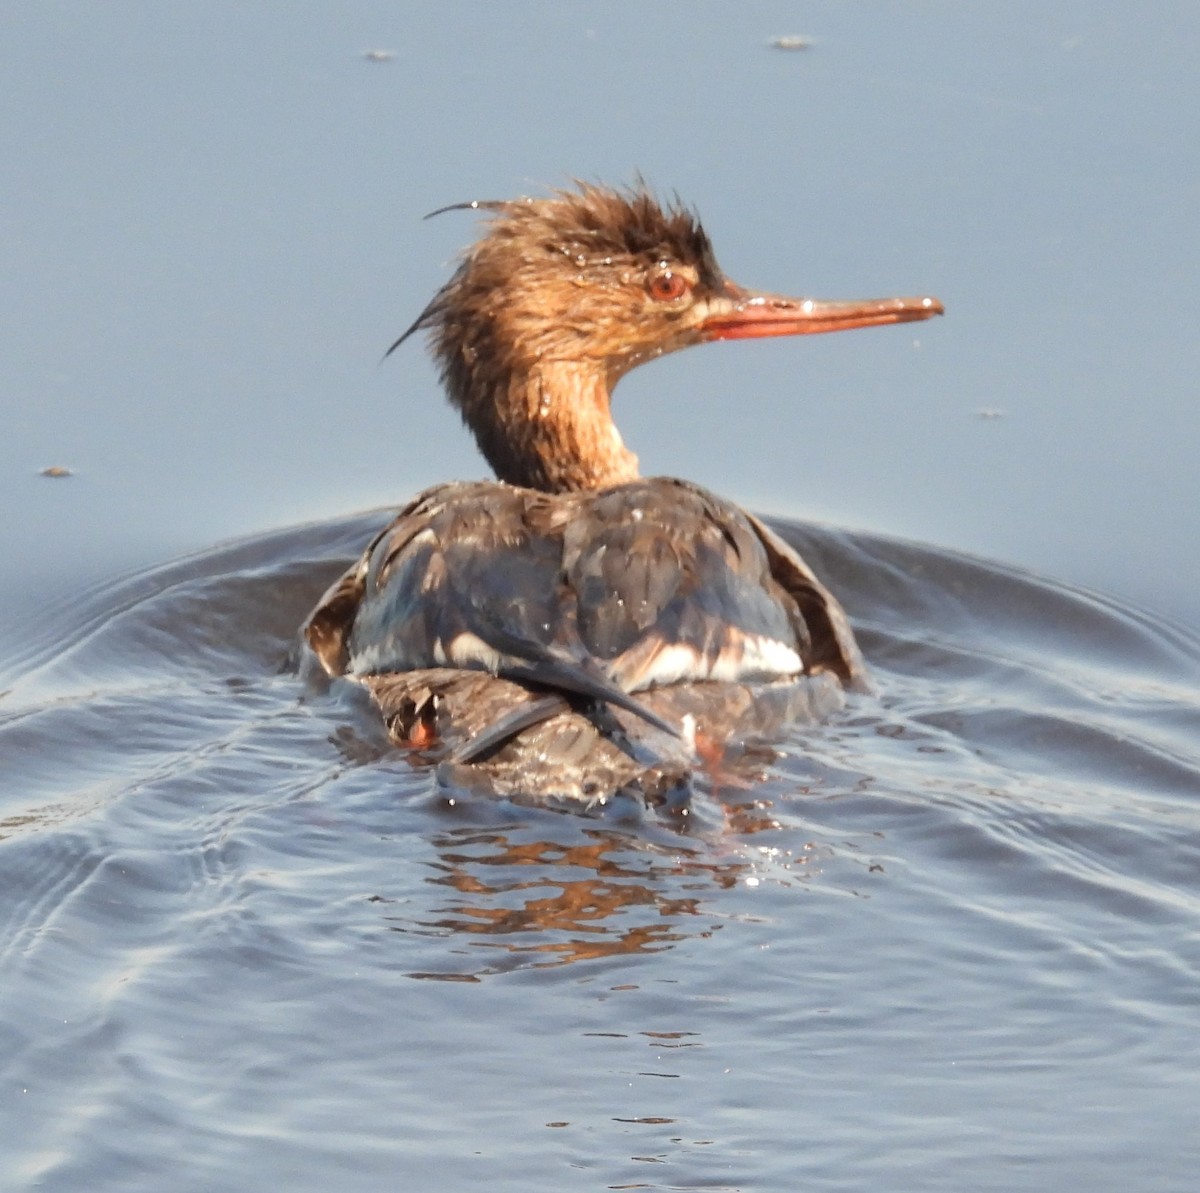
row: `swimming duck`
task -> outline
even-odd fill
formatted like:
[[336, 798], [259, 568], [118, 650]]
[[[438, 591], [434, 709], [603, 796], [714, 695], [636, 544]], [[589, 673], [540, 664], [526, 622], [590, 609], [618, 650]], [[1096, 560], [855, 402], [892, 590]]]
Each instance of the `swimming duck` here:
[[711, 341], [816, 333], [928, 319], [944, 310], [932, 296], [834, 303], [748, 291], [723, 276], [699, 219], [679, 203], [663, 204], [641, 184], [624, 190], [581, 183], [545, 197], [457, 205], [486, 213], [484, 233], [390, 352], [419, 330], [427, 333], [445, 388], [498, 480], [439, 485], [416, 496], [368, 546], [362, 558], [322, 597], [303, 631], [323, 671], [364, 684], [380, 708], [392, 740], [439, 762], [440, 779], [451, 789], [594, 808], [623, 792], [653, 804], [685, 802], [694, 771], [738, 741], [775, 734], [791, 720], [824, 715], [841, 704], [843, 690], [867, 685], [865, 666], [844, 611], [799, 555], [757, 518], [689, 481], [644, 477], [610, 416], [613, 388], [632, 367], [681, 348]]

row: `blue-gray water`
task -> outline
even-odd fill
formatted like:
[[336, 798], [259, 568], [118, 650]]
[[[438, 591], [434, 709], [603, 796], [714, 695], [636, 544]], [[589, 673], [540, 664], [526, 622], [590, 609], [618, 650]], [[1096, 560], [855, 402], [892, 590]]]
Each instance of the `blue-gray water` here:
[[1200, 902], [1200, 641], [1101, 599], [936, 551], [810, 529], [789, 533], [847, 598], [881, 688], [829, 724], [798, 729], [752, 787], [727, 787], [705, 801], [700, 836], [485, 804], [444, 806], [426, 774], [386, 747], [371, 713], [344, 693], [306, 697], [288, 663], [301, 615], [380, 519], [362, 516], [247, 542], [86, 593], [26, 648], [0, 722], [7, 782], [0, 943], [6, 1189], [400, 1188], [921, 1189], [1187, 1189], [1200, 1157], [1195, 1071]]
[[[1200, 1157], [1200, 837], [1200, 503], [1195, 498], [1197, 209], [1200, 12], [1194, 5], [884, 3], [788, 5], [80, 5], [10, 5], [0, 40], [0, 550], [0, 1187], [13, 1190], [522, 1188], [1191, 1190]], [[543, 189], [573, 174], [621, 181], [637, 170], [698, 205], [728, 273], [745, 284], [831, 297], [936, 292], [949, 315], [928, 327], [691, 351], [635, 373], [618, 390], [616, 415], [647, 471], [679, 474], [792, 521], [790, 533], [851, 609], [880, 689], [828, 725], [798, 729], [753, 788], [721, 789], [700, 835], [486, 806], [445, 808], [352, 698], [306, 695], [292, 672], [295, 628], [322, 587], [386, 515], [354, 512], [399, 501], [426, 483], [483, 472], [415, 344], [379, 369], [380, 352], [416, 314], [472, 231], [467, 217], [418, 218], [444, 202]], [[811, 36], [808, 50], [771, 48], [787, 32]]]

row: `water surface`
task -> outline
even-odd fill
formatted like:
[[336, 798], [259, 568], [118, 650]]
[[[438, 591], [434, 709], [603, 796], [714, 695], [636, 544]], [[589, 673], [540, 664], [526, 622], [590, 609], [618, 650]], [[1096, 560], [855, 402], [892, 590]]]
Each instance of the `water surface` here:
[[[726, 272], [744, 285], [831, 298], [934, 293], [950, 312], [934, 325], [692, 350], [634, 372], [617, 390], [616, 417], [647, 473], [690, 477], [753, 508], [930, 542], [1020, 564], [1200, 624], [1200, 510], [1195, 479], [1200, 353], [1192, 318], [1200, 245], [1193, 228], [1200, 183], [1200, 6], [1180, 0], [1136, 8], [1110, 0], [965, 5], [949, 0], [690, 5], [687, 12], [625, 0], [559, 5], [328, 3], [301, 12], [273, 2], [224, 6], [218, 21], [204, 5], [96, 5], [51, 0], [9, 7], [0, 51], [0, 215], [0, 493], [4, 607], [40, 608], [47, 593], [271, 528], [397, 502], [424, 486], [484, 472], [416, 341], [379, 368], [381, 354], [445, 279], [449, 258], [474, 235], [471, 216], [420, 217], [447, 202], [541, 192], [571, 176], [623, 182], [636, 172], [698, 206]], [[811, 49], [784, 53], [769, 43], [787, 31], [810, 35]], [[67, 482], [37, 476], [49, 464], [75, 469]]]
[[826, 725], [802, 727], [761, 761], [760, 779], [703, 793], [699, 832], [445, 799], [430, 775], [387, 746], [375, 717], [349, 685], [308, 692], [295, 673], [297, 623], [382, 518], [378, 513], [259, 538], [101, 587], [60, 612], [10, 667], [0, 710], [0, 752], [6, 761], [0, 942], [6, 1189], [182, 1189], [339, 1186], [522, 1189], [1185, 1189], [1200, 1155], [1195, 1074], [1200, 907], [1200, 641], [1105, 599], [947, 553], [812, 527], [783, 528], [846, 596], [880, 687]]

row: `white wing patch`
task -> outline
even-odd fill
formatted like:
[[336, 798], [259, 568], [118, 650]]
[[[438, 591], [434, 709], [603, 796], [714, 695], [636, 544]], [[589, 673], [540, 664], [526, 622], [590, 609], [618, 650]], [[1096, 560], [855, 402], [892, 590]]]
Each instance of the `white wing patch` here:
[[352, 659], [352, 673], [359, 675], [416, 669], [432, 666], [466, 669], [482, 669], [497, 675], [504, 665], [520, 661], [499, 652], [470, 631], [462, 631], [447, 644], [440, 636], [426, 645], [426, 650], [416, 655], [400, 650], [395, 642], [388, 641], [359, 650]]
[[804, 671], [803, 663], [795, 647], [779, 640], [761, 635], [742, 634], [731, 629], [727, 633], [724, 645], [716, 653], [704, 652], [689, 644], [661, 642], [642, 643], [613, 662], [609, 672], [626, 690], [632, 692], [683, 682], [763, 682], [796, 676]]
[[439, 666], [449, 666], [467, 669], [483, 669], [495, 674], [500, 671], [503, 661], [511, 656], [503, 655], [472, 632], [464, 631], [453, 637], [447, 648], [439, 638], [434, 645], [434, 658]]
[[794, 646], [772, 638], [758, 635], [747, 635], [742, 637], [742, 656], [738, 665], [737, 681], [761, 681], [798, 675], [804, 671], [803, 661]]

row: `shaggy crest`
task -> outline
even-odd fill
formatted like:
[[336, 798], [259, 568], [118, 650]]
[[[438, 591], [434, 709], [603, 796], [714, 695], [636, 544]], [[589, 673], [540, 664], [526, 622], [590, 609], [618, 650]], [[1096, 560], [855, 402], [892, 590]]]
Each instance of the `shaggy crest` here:
[[663, 262], [694, 264], [706, 285], [718, 289], [723, 279], [710, 242], [697, 215], [677, 198], [664, 204], [641, 179], [627, 188], [614, 188], [577, 180], [575, 190], [559, 188], [546, 198], [524, 197], [512, 200], [478, 200], [448, 205], [429, 213], [426, 218], [461, 210], [489, 212], [484, 236], [460, 254], [458, 269], [405, 332], [387, 350], [385, 358], [418, 330], [435, 330], [470, 287], [471, 275], [499, 268], [512, 275], [514, 248], [529, 266], [537, 263], [536, 253], [544, 254], [541, 265], [563, 257], [577, 270], [609, 270], [621, 261], [646, 267]]
[[[608, 394], [622, 375], [639, 363], [696, 341], [693, 300], [719, 292], [725, 284], [709, 241], [696, 216], [677, 201], [663, 205], [641, 182], [621, 190], [583, 182], [545, 197], [461, 204], [449, 209], [483, 210], [488, 216], [481, 237], [461, 254], [456, 271], [388, 353], [419, 329], [430, 332], [430, 345], [448, 395], [499, 478], [558, 491], [637, 476], [637, 460], [624, 446], [608, 418]], [[647, 281], [654, 273], [687, 272], [689, 301], [665, 304], [647, 299]]]

